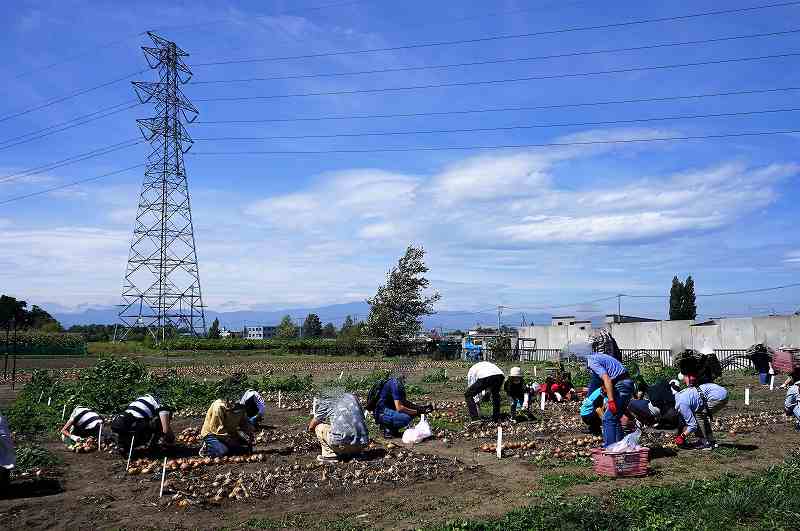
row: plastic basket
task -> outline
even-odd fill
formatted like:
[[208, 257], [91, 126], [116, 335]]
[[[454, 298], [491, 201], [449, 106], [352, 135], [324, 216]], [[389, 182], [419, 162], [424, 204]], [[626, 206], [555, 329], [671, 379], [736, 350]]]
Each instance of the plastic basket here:
[[643, 448], [637, 451], [620, 453], [606, 453], [602, 448], [596, 448], [591, 450], [592, 455], [593, 469], [598, 475], [613, 477], [637, 477], [646, 476], [649, 472], [649, 448]]
[[787, 350], [776, 350], [774, 353], [772, 364], [775, 370], [786, 373], [791, 373], [794, 366], [800, 365], [800, 350], [795, 349]]

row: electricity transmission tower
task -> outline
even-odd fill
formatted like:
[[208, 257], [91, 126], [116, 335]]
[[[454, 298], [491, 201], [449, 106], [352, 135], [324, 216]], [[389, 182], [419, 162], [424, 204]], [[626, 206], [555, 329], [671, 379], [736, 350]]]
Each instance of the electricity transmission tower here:
[[201, 336], [206, 334], [206, 328], [188, 187], [183, 156], [191, 147], [193, 141], [184, 126], [184, 121], [191, 124], [199, 112], [182, 92], [179, 86], [188, 82], [192, 74], [182, 58], [189, 56], [173, 42], [148, 32], [155, 46], [142, 48], [149, 66], [158, 72], [159, 82], [133, 81], [134, 90], [141, 103], [154, 102], [155, 117], [137, 120], [141, 134], [151, 147], [146, 166], [123, 285], [121, 310], [119, 314], [121, 325], [115, 333], [115, 339], [125, 340], [132, 328], [145, 328], [156, 341], [163, 341], [169, 332], [186, 333]]

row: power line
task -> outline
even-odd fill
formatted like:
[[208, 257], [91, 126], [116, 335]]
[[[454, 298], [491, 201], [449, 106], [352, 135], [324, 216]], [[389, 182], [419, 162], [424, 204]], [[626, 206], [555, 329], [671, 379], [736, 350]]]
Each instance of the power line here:
[[[758, 293], [773, 291], [795, 287], [800, 287], [800, 283], [794, 283], [766, 288], [760, 288], [743, 290], [711, 293], [701, 294], [696, 294], [696, 297], [711, 297]], [[622, 297], [637, 298], [669, 298], [669, 295], [631, 295], [623, 294]]]
[[280, 135], [253, 137], [206, 137], [194, 138], [195, 141], [249, 141], [274, 140], [344, 138], [371, 136], [386, 136], [426, 134], [440, 134], [474, 132], [484, 132], [522, 130], [541, 128], [613, 125], [659, 121], [729, 117], [800, 111], [800, 108], [786, 108], [782, 109], [772, 109], [709, 114], [679, 115], [630, 119], [587, 122], [574, 122], [518, 125], [508, 126], [469, 128], [429, 130], [395, 131], [382, 131], [326, 134], [288, 135]]
[[635, 67], [597, 71], [527, 76], [522, 77], [488, 80], [481, 80], [413, 85], [397, 87], [386, 87], [337, 91], [327, 91], [256, 96], [240, 96], [197, 99], [198, 102], [267, 100], [300, 97], [347, 95], [433, 89], [438, 88], [449, 88], [484, 85], [490, 85], [541, 80], [586, 77], [598, 75], [602, 75], [703, 66], [775, 59], [799, 56], [800, 52], [788, 53], [695, 62]]
[[192, 152], [193, 155], [296, 155], [366, 153], [380, 153], [426, 151], [450, 151], [496, 149], [513, 149], [547, 147], [558, 147], [640, 143], [713, 139], [764, 136], [800, 133], [800, 130], [785, 130], [781, 131], [763, 131], [702, 135], [649, 138], [562, 142], [522, 144], [490, 145], [458, 146], [447, 146], [425, 147], [427, 146], [354, 149], [306, 150], [287, 151], [272, 150], [258, 151]]
[[0, 150], [3, 150], [36, 140], [104, 118], [126, 111], [140, 105], [137, 101], [133, 100], [108, 107], [56, 124], [31, 132], [8, 139], [0, 142]]
[[0, 200], [0, 205], [2, 205], [21, 200], [56, 191], [81, 184], [126, 172], [137, 168], [144, 167], [146, 164], [138, 164], [136, 165], [106, 173], [96, 176], [67, 183], [42, 190], [14, 197], [8, 199]]
[[124, 141], [76, 155], [63, 159], [1, 177], [0, 178], [0, 183], [8, 182], [43, 171], [47, 171], [65, 166], [121, 150], [143, 142], [139, 139], [130, 139]]
[[127, 80], [142, 73], [149, 71], [149, 69], [144, 69], [109, 81], [83, 89], [77, 91], [60, 97], [49, 100], [44, 103], [10, 114], [4, 116], [0, 116], [0, 122], [4, 122], [8, 120], [34, 112], [68, 100], [111, 85], [123, 81]]
[[580, 51], [537, 56], [513, 58], [503, 58], [447, 64], [412, 66], [384, 68], [360, 71], [301, 74], [221, 80], [193, 81], [192, 85], [215, 84], [224, 84], [269, 81], [362, 75], [453, 68], [499, 64], [527, 62], [541, 60], [636, 51], [672, 47], [713, 43], [756, 38], [761, 38], [797, 34], [800, 29], [793, 29], [784, 31], [732, 36], [698, 40], [655, 44], [630, 47]]
[[404, 118], [430, 116], [443, 116], [465, 114], [501, 112], [511, 112], [597, 106], [638, 103], [648, 103], [730, 96], [761, 94], [800, 90], [800, 87], [781, 87], [768, 89], [757, 89], [686, 95], [611, 100], [577, 103], [570, 103], [530, 106], [502, 107], [439, 111], [361, 115], [326, 116], [237, 120], [199, 120], [193, 123], [203, 125], [236, 123], [240, 124], [257, 123], [314, 121], [389, 118]]
[[518, 34], [500, 35], [466, 39], [425, 43], [417, 43], [390, 47], [355, 50], [325, 52], [293, 56], [239, 59], [200, 63], [194, 66], [210, 66], [259, 62], [268, 62], [314, 58], [371, 53], [394, 51], [411, 49], [457, 45], [510, 39], [525, 38], [573, 32], [608, 29], [653, 23], [674, 21], [729, 14], [750, 12], [760, 10], [798, 5], [800, 1], [794, 1], [739, 8], [709, 11], [676, 16], [645, 19], [590, 26], [578, 26]]

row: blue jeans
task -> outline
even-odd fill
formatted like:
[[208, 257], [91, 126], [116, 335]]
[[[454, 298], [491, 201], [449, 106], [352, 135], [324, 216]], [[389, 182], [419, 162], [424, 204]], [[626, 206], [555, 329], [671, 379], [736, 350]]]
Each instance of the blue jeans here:
[[384, 409], [378, 420], [380, 425], [384, 428], [388, 429], [395, 433], [399, 430], [406, 427], [411, 423], [412, 417], [408, 414], [388, 409]]
[[634, 385], [632, 379], [626, 379], [618, 382], [614, 385], [614, 399], [616, 403], [618, 412], [617, 415], [612, 414], [610, 410], [606, 409], [602, 420], [603, 442], [603, 446], [606, 447], [623, 439], [624, 435], [620, 418], [624, 413], [631, 398], [633, 393]]
[[759, 373], [759, 381], [761, 385], [768, 385], [770, 380], [770, 376], [769, 374], [765, 372], [766, 373]]
[[204, 439], [204, 442], [206, 446], [206, 452], [209, 457], [219, 457], [224, 456], [228, 454], [229, 450], [228, 446], [222, 442], [216, 437], [211, 435], [207, 435]]

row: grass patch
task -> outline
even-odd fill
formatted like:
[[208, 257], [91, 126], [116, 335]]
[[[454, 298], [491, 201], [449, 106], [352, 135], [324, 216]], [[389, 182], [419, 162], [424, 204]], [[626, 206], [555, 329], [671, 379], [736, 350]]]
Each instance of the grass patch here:
[[[604, 500], [591, 497], [580, 497], [564, 501], [557, 498], [545, 498], [543, 504], [515, 510], [498, 519], [474, 521], [452, 521], [430, 529], [445, 530], [498, 530], [549, 529], [626, 530], [654, 531], [666, 529], [676, 530], [759, 529], [796, 529], [800, 506], [800, 483], [796, 480], [800, 472], [800, 457], [796, 454], [786, 459], [783, 464], [770, 467], [751, 476], [727, 474], [714, 478], [682, 484], [665, 486], [637, 486], [617, 490]], [[550, 478], [556, 486], [572, 480]]]
[[428, 419], [429, 424], [433, 430], [440, 430], [459, 431], [463, 428], [464, 424], [463, 422], [455, 421], [450, 420], [441, 418], [436, 418], [432, 419]]
[[437, 383], [444, 383], [448, 382], [447, 369], [441, 368], [426, 374], [422, 377], [421, 381], [424, 383], [434, 384]]
[[560, 496], [569, 489], [578, 485], [590, 484], [600, 480], [600, 476], [593, 474], [588, 475], [580, 474], [545, 474], [541, 479], [537, 489], [526, 494], [528, 496], [536, 496], [545, 497]]

